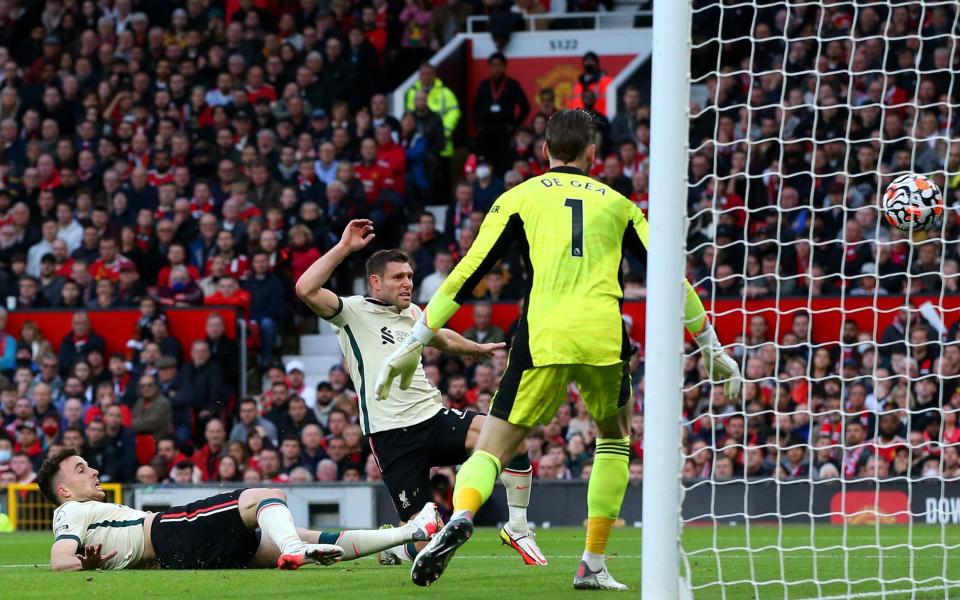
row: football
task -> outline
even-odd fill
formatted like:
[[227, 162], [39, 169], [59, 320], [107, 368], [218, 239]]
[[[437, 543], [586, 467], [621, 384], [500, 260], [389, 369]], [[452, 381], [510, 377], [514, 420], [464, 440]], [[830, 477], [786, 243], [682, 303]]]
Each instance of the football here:
[[889, 184], [881, 200], [880, 210], [889, 224], [903, 231], [923, 231], [933, 226], [944, 210], [941, 191], [933, 181], [925, 176], [916, 174], [906, 174], [898, 177]]

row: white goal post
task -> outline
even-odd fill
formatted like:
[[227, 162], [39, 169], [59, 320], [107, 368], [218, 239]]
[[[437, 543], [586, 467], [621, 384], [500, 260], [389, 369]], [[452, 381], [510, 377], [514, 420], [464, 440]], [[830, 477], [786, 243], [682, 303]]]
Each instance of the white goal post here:
[[666, 284], [648, 286], [646, 313], [646, 373], [657, 373], [657, 377], [646, 377], [645, 396], [665, 401], [645, 402], [642, 555], [642, 598], [676, 599], [680, 588], [679, 556], [680, 452], [680, 394], [682, 382], [681, 368], [683, 352], [682, 324], [685, 214], [684, 203], [677, 201], [677, 191], [686, 188], [688, 110], [686, 99], [689, 95], [690, 3], [684, 0], [657, 0], [654, 4], [652, 53], [651, 136], [650, 173], [650, 225], [647, 281]]
[[[649, 219], [644, 393], [642, 598], [947, 598], [960, 596], [960, 241], [960, 15], [956, 0], [656, 0], [653, 5], [653, 46], [650, 102]], [[745, 382], [740, 398], [729, 403], [707, 379], [699, 352], [683, 334], [683, 276], [698, 290], [722, 342], [739, 363]], [[890, 180], [907, 173], [925, 175], [941, 187], [946, 207], [941, 220], [928, 232], [903, 233], [885, 222], [877, 204]]]

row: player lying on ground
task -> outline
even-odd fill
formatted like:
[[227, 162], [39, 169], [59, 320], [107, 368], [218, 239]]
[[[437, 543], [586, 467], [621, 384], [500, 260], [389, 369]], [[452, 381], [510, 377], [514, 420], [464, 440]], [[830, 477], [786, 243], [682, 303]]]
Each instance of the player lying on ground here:
[[[597, 423], [596, 455], [588, 486], [588, 515], [585, 550], [573, 584], [578, 589], [627, 589], [608, 574], [604, 554], [612, 525], [619, 513], [629, 476], [632, 388], [628, 366], [630, 343], [621, 316], [622, 290], [619, 277], [625, 250], [640, 256], [648, 239], [648, 225], [640, 209], [616, 191], [586, 175], [596, 153], [594, 117], [581, 110], [561, 110], [548, 123], [545, 148], [551, 171], [530, 179], [500, 196], [487, 214], [474, 244], [435, 294], [408, 339], [384, 362], [376, 383], [380, 398], [393, 393], [392, 382], [398, 376], [401, 390], [409, 386], [411, 373], [419, 368], [421, 350], [456, 311], [486, 272], [513, 243], [519, 244], [527, 272], [527, 298], [503, 376], [473, 454], [458, 472], [454, 494], [454, 516], [416, 557], [410, 574], [417, 585], [428, 585], [439, 578], [456, 549], [471, 537], [473, 516], [490, 495], [503, 464], [532, 427], [549, 422], [564, 399], [569, 381], [577, 381], [583, 400]], [[700, 345], [713, 381], [725, 380], [724, 391], [730, 397], [738, 396], [740, 384], [737, 364], [724, 352], [693, 288], [685, 280], [685, 325]]]
[[92, 468], [72, 449], [66, 449], [43, 462], [37, 481], [43, 496], [57, 506], [53, 520], [55, 540], [51, 550], [51, 569], [57, 571], [140, 568], [193, 569], [278, 568], [291, 570], [308, 563], [331, 564], [340, 560], [351, 560], [403, 543], [427, 540], [436, 530], [439, 519], [435, 505], [429, 504], [412, 520], [401, 528], [382, 530], [351, 530], [336, 532], [319, 532], [295, 527], [282, 490], [273, 489], [243, 489], [217, 495], [159, 513], [140, 511], [124, 505], [105, 503], [97, 469]]
[[[370, 445], [401, 520], [411, 519], [430, 498], [430, 471], [432, 467], [464, 463], [475, 446], [485, 417], [475, 412], [462, 412], [445, 408], [442, 403], [442, 395], [427, 379], [421, 365], [411, 371], [402, 389], [394, 388], [378, 402], [367, 375], [376, 372], [397, 345], [409, 338], [411, 330], [423, 313], [412, 301], [413, 273], [408, 256], [397, 250], [381, 250], [371, 256], [366, 265], [370, 295], [341, 298], [323, 287], [337, 267], [351, 254], [366, 247], [375, 236], [371, 221], [361, 219], [348, 222], [340, 243], [309, 267], [296, 284], [297, 294], [316, 314], [330, 322], [337, 334], [348, 370], [359, 393], [358, 401], [363, 433], [369, 436]], [[524, 440], [514, 446], [516, 454], [500, 478], [506, 489], [510, 519], [500, 532], [501, 540], [518, 552], [526, 564], [544, 566], [547, 562], [529, 530], [526, 514], [530, 499], [532, 471]], [[502, 343], [477, 344], [450, 330], [440, 329], [429, 344], [443, 351], [483, 359], [506, 345]], [[382, 553], [380, 563], [393, 564], [412, 559], [419, 550], [413, 543]]]

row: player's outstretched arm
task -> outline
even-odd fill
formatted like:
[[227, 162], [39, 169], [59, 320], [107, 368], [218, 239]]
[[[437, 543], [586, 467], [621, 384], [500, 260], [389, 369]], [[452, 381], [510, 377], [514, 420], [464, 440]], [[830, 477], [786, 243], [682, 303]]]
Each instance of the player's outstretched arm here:
[[295, 287], [297, 296], [316, 314], [323, 318], [330, 318], [336, 315], [340, 309], [341, 300], [335, 293], [322, 287], [327, 283], [333, 272], [347, 256], [367, 246], [375, 237], [372, 220], [358, 219], [349, 222], [338, 244], [309, 267], [298, 280]]
[[467, 339], [458, 333], [452, 330], [443, 328], [436, 332], [436, 336], [427, 344], [440, 350], [447, 353], [470, 356], [480, 360], [491, 357], [496, 350], [506, 348], [506, 344], [502, 342], [498, 343], [486, 343], [482, 344]]
[[[51, 549], [51, 570], [56, 571], [94, 570], [102, 567], [109, 560], [118, 554], [115, 549], [105, 555], [101, 555], [102, 546], [98, 544], [85, 546], [80, 549], [74, 540], [66, 539], [56, 540]], [[74, 553], [82, 549], [84, 554]]]
[[77, 571], [82, 569], [82, 563], [75, 551], [79, 550], [77, 541], [69, 539], [61, 539], [55, 541], [51, 549], [51, 570], [56, 571]]

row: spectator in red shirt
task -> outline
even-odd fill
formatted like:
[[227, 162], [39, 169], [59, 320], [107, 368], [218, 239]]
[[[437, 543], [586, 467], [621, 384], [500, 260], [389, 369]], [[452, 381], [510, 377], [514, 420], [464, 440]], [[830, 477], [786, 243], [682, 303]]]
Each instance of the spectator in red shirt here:
[[133, 263], [125, 257], [119, 254], [116, 240], [109, 237], [101, 239], [99, 243], [100, 258], [93, 262], [89, 268], [89, 273], [94, 280], [104, 279], [108, 279], [113, 282], [119, 282], [121, 269], [126, 265], [132, 265]]
[[193, 454], [193, 464], [201, 471], [203, 482], [216, 481], [220, 458], [225, 454], [226, 430], [222, 422], [215, 418], [207, 422], [205, 433], [206, 444]]
[[[226, 271], [230, 276], [238, 279], [246, 277], [249, 269], [249, 262], [246, 256], [239, 253], [236, 249], [236, 241], [234, 235], [228, 231], [220, 231], [217, 235], [217, 241], [216, 248], [214, 253], [224, 259], [226, 263]], [[210, 260], [208, 259], [205, 272], [210, 275]]]
[[476, 367], [474, 374], [474, 387], [468, 390], [465, 397], [466, 403], [470, 405], [476, 405], [479, 396], [484, 393], [492, 395], [497, 390], [497, 384], [493, 369], [489, 365], [481, 364]]
[[250, 302], [251, 300], [249, 292], [241, 289], [236, 279], [229, 276], [221, 278], [217, 285], [217, 291], [205, 298], [204, 304], [209, 305], [217, 305], [238, 306], [243, 310], [244, 318], [249, 319]]
[[394, 184], [394, 189], [400, 194], [404, 194], [404, 180], [406, 173], [406, 150], [401, 146], [393, 141], [391, 126], [385, 122], [376, 127], [375, 134], [377, 161], [388, 165]]
[[195, 266], [187, 264], [187, 253], [185, 247], [179, 243], [172, 243], [168, 249], [166, 257], [169, 265], [163, 267], [160, 271], [157, 278], [157, 287], [164, 287], [168, 285], [171, 271], [174, 267], [181, 266], [186, 267], [190, 280], [194, 282], [200, 280], [200, 275], [199, 271]]
[[[117, 398], [114, 384], [110, 381], [104, 381], [97, 386], [95, 404], [91, 405], [86, 411], [83, 420], [85, 426], [95, 419], [102, 419], [108, 409], [112, 406], [117, 405]], [[128, 406], [124, 404], [119, 404], [122, 416], [122, 425], [129, 428], [132, 424], [132, 414]], [[129, 380], [129, 377], [124, 368], [124, 373]]]
[[277, 101], [277, 94], [275, 89], [270, 85], [264, 82], [263, 68], [257, 66], [253, 66], [248, 70], [246, 81], [246, 92], [250, 105], [254, 105], [260, 98], [265, 98], [272, 102]]
[[472, 406], [467, 397], [468, 390], [466, 377], [458, 373], [449, 378], [446, 394], [446, 404], [451, 408], [462, 410]]
[[203, 292], [194, 280], [190, 277], [187, 266], [179, 265], [171, 270], [167, 285], [156, 287], [153, 296], [159, 305], [171, 307], [186, 307], [199, 305], [203, 303]]
[[171, 160], [169, 151], [161, 149], [154, 152], [152, 168], [148, 172], [148, 180], [150, 185], [154, 187], [158, 187], [165, 184], [170, 184], [174, 182], [174, 174], [171, 168]]
[[377, 144], [373, 139], [367, 138], [361, 142], [360, 151], [360, 160], [353, 165], [356, 176], [362, 184], [368, 205], [372, 205], [377, 202], [383, 190], [387, 189], [392, 190], [396, 188], [389, 163], [379, 160], [377, 156]]
[[309, 228], [303, 225], [296, 225], [291, 228], [289, 233], [291, 253], [290, 254], [291, 276], [292, 281], [296, 282], [307, 269], [312, 264], [321, 257], [321, 253], [314, 245], [313, 240], [313, 236]]

